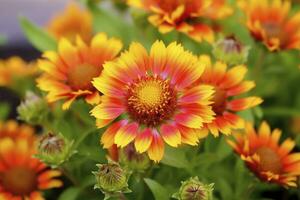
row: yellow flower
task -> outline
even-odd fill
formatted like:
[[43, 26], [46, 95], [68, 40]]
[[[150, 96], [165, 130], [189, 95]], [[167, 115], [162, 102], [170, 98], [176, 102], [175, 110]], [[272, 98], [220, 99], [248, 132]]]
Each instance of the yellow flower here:
[[246, 163], [250, 170], [259, 178], [263, 181], [274, 183], [284, 186], [296, 187], [297, 186], [296, 182], [298, 177], [300, 174], [300, 153], [291, 153], [291, 150], [295, 147], [295, 142], [290, 139], [286, 139], [280, 146], [279, 141], [281, 135], [281, 131], [277, 129], [272, 131], [267, 123], [263, 122], [260, 126], [257, 133], [253, 126], [250, 122], [246, 124], [245, 134], [243, 131], [242, 133], [238, 132], [234, 134], [235, 141], [228, 141], [233, 148], [241, 157]]
[[38, 61], [38, 65], [44, 73], [41, 77], [37, 79], [38, 87], [42, 90], [48, 92], [47, 99], [49, 103], [62, 99], [66, 100], [63, 105], [63, 109], [68, 109], [72, 102], [77, 98], [81, 96], [85, 97], [85, 99], [89, 104], [99, 103], [100, 99], [100, 94], [91, 83], [92, 79], [100, 75], [103, 67], [102, 66], [105, 62], [114, 59], [118, 54], [122, 47], [121, 41], [113, 38], [109, 39], [107, 37], [104, 33], [98, 33], [91, 41], [88, 45], [79, 37], [76, 38], [76, 44], [72, 44], [69, 40], [62, 38], [59, 42], [57, 52], [52, 51], [48, 51], [43, 54], [43, 59]]
[[36, 75], [38, 71], [36, 66], [33, 64], [29, 64], [19, 57], [14, 56], [7, 59], [0, 59], [0, 86], [5, 86], [9, 87], [13, 85], [17, 80]]
[[73, 3], [72, 3], [67, 6], [63, 12], [58, 14], [52, 18], [52, 20], [48, 23], [47, 28], [51, 35], [52, 34], [55, 38], [59, 39], [63, 37], [64, 37], [72, 41], [76, 41], [76, 36], [79, 35], [85, 42], [89, 42], [92, 37], [92, 17], [89, 11], [85, 10], [82, 10], [77, 4]]

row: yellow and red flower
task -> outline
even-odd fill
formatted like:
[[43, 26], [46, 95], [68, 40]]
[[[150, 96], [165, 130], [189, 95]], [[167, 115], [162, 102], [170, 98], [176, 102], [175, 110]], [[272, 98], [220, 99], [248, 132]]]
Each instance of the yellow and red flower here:
[[77, 4], [73, 3], [72, 3], [67, 6], [63, 12], [58, 14], [52, 18], [50, 22], [48, 23], [47, 28], [50, 34], [54, 36], [57, 40], [63, 37], [68, 39], [71, 41], [75, 42], [76, 40], [76, 36], [79, 35], [85, 42], [89, 42], [92, 37], [92, 17], [91, 13], [87, 10], [82, 10]]
[[251, 123], [247, 123], [246, 126], [245, 133], [238, 132], [234, 134], [235, 141], [229, 140], [229, 143], [233, 148], [241, 157], [246, 163], [250, 170], [259, 178], [263, 181], [274, 183], [284, 186], [293, 187], [297, 186], [296, 182], [297, 178], [300, 174], [300, 153], [291, 153], [291, 150], [295, 147], [295, 142], [290, 139], [286, 139], [282, 144], [279, 144], [279, 140], [281, 135], [281, 130], [276, 129], [271, 132], [269, 125], [264, 121], [260, 126], [258, 132], [256, 131]]
[[24, 78], [36, 75], [38, 71], [36, 66], [34, 64], [30, 64], [25, 61], [22, 58], [14, 56], [7, 59], [0, 60], [0, 86], [11, 86], [17, 81], [20, 79], [24, 79]]
[[108, 148], [115, 144], [119, 147], [126, 147], [130, 142], [134, 142], [137, 152], [142, 153], [147, 151], [151, 160], [158, 161], [162, 159], [164, 152], [164, 141], [171, 146], [176, 147], [182, 143], [196, 145], [199, 139], [206, 136], [201, 130], [203, 123], [211, 122], [213, 118], [213, 113], [210, 105], [213, 92], [213, 87], [202, 84], [194, 87], [190, 87], [203, 73], [204, 67], [197, 57], [184, 50], [182, 46], [174, 42], [166, 47], [163, 42], [156, 41], [151, 48], [150, 55], [140, 43], [132, 43], [129, 50], [124, 53], [116, 60], [112, 62], [108, 62], [104, 64], [104, 69], [100, 77], [94, 79], [93, 84], [103, 95], [101, 104], [95, 107], [91, 112], [97, 119], [97, 124], [99, 128], [103, 127], [112, 122], [102, 136], [101, 143], [104, 144], [104, 148]]
[[245, 75], [247, 71], [246, 66], [242, 65], [235, 66], [227, 70], [227, 65], [221, 62], [217, 62], [213, 64], [209, 56], [204, 55], [200, 56], [200, 63], [206, 63], [206, 67], [203, 74], [197, 82], [197, 84], [205, 84], [210, 85], [214, 88], [215, 92], [213, 100], [212, 108], [216, 115], [213, 121], [205, 124], [204, 126], [207, 131], [209, 130], [214, 136], [218, 136], [220, 132], [227, 135], [231, 134], [232, 129], [244, 128], [244, 120], [236, 114], [237, 111], [241, 111], [255, 106], [262, 103], [262, 99], [254, 96], [237, 99], [232, 98], [236, 96], [247, 92], [252, 89], [256, 84], [252, 81], [243, 81]]
[[10, 120], [12, 121], [2, 122], [0, 120], [0, 140], [6, 138], [10, 138], [13, 140], [22, 139], [26, 139], [29, 143], [30, 144], [34, 144], [35, 140], [34, 129], [31, 127], [27, 125], [23, 124], [24, 125], [19, 125], [16, 121]]
[[214, 38], [214, 32], [213, 27], [203, 21], [212, 20], [216, 20], [221, 19], [226, 17], [232, 13], [232, 9], [227, 5], [225, 0], [213, 0], [215, 1], [207, 0], [127, 0], [129, 5], [139, 8], [143, 9], [151, 13], [148, 19], [150, 23], [159, 28], [159, 31], [163, 33], [167, 33], [175, 29], [176, 30], [186, 34], [200, 43], [203, 39], [209, 42], [213, 42]]
[[282, 50], [283, 49], [300, 49], [300, 12], [298, 12], [292, 16], [289, 15], [290, 13], [291, 2], [287, 1], [278, 0], [274, 1], [268, 0], [245, 0], [240, 3], [242, 8], [245, 12], [247, 17], [246, 22], [248, 28], [252, 35], [255, 39], [264, 43], [270, 51]]
[[113, 38], [109, 39], [107, 37], [104, 33], [98, 33], [92, 40], [89, 45], [83, 42], [81, 38], [77, 37], [75, 46], [69, 41], [64, 38], [59, 41], [58, 48], [58, 52], [48, 51], [43, 54], [44, 59], [39, 60], [38, 65], [45, 73], [37, 80], [38, 86], [41, 90], [48, 92], [47, 99], [49, 103], [62, 99], [66, 100], [63, 105], [63, 109], [68, 109], [72, 102], [77, 98], [84, 95], [86, 101], [91, 104], [99, 103], [100, 99], [100, 94], [93, 86], [91, 82], [94, 77], [98, 77], [101, 73], [104, 62], [114, 59], [121, 49], [122, 45], [121, 41]]
[[62, 181], [54, 178], [60, 176], [60, 172], [56, 170], [49, 170], [45, 165], [35, 158], [31, 157], [35, 154], [35, 150], [26, 138], [18, 138], [14, 140], [11, 138], [8, 137], [0, 139], [0, 200], [20, 200], [24, 199], [33, 200], [44, 200], [39, 190], [43, 190], [62, 186]]

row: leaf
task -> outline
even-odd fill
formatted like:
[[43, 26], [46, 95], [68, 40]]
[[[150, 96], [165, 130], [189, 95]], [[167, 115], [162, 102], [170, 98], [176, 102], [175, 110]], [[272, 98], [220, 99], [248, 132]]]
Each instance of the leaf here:
[[151, 179], [145, 178], [144, 180], [150, 189], [152, 193], [155, 198], [155, 200], [168, 200], [169, 198], [169, 196], [167, 190], [161, 185], [155, 181]]
[[216, 187], [218, 187], [218, 191], [220, 191], [222, 199], [226, 200], [233, 199], [233, 192], [229, 182], [228, 183], [225, 179], [221, 179], [221, 177], [217, 182]]
[[41, 51], [52, 50], [56, 50], [57, 46], [57, 44], [54, 38], [49, 35], [46, 31], [42, 30], [42, 29], [31, 22], [26, 18], [24, 17], [20, 17], [19, 19], [21, 27], [24, 33], [27, 38], [31, 43], [34, 47]]
[[0, 103], [0, 120], [3, 121], [6, 119], [10, 112], [10, 107], [8, 103]]
[[165, 151], [164, 157], [163, 158], [161, 162], [162, 163], [166, 165], [178, 168], [187, 168], [185, 167], [189, 166], [188, 162], [186, 158], [185, 153], [182, 149], [176, 149], [172, 148], [172, 149], [167, 147]]
[[58, 200], [75, 200], [78, 196], [80, 193], [80, 188], [75, 187], [71, 187], [65, 190], [64, 191], [59, 197]]

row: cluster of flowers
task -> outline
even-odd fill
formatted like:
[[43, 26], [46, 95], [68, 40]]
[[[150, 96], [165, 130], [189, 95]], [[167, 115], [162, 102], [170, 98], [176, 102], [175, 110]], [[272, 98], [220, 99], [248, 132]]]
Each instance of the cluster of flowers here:
[[[174, 42], [167, 45], [160, 41], [154, 42], [148, 52], [141, 43], [133, 42], [126, 51], [120, 54], [123, 46], [121, 39], [109, 38], [104, 32], [92, 36], [91, 17], [88, 12], [82, 11], [73, 5], [68, 8], [67, 14], [58, 17], [49, 26], [49, 30], [58, 40], [58, 51], [46, 51], [37, 63], [42, 74], [37, 79], [37, 87], [48, 94], [46, 98], [49, 104], [63, 99], [62, 109], [66, 111], [77, 98], [84, 98], [87, 103], [95, 106], [90, 112], [96, 119], [96, 127], [106, 129], [100, 140], [103, 146], [111, 151], [116, 148], [133, 148], [136, 153], [141, 154], [146, 152], [151, 160], [158, 163], [164, 156], [165, 143], [173, 148], [185, 144], [195, 146], [210, 133], [217, 138], [221, 134], [234, 136], [233, 140], [228, 138], [228, 142], [249, 168], [263, 181], [278, 183], [283, 186], [296, 186], [296, 181], [300, 173], [300, 153], [291, 153], [295, 144], [290, 138], [279, 144], [281, 132], [275, 128], [272, 132], [267, 122], [263, 122], [257, 132], [252, 125], [236, 113], [254, 107], [264, 102], [261, 98], [256, 96], [244, 97], [246, 93], [255, 87], [254, 81], [246, 80], [247, 66], [243, 65], [247, 56], [247, 49], [232, 37], [225, 38], [215, 44], [215, 55], [218, 61], [213, 61], [209, 55], [196, 55], [184, 49], [181, 44]], [[37, 190], [61, 186], [61, 181], [53, 179], [61, 174], [58, 170], [48, 170], [42, 162], [32, 156], [36, 151], [32, 130], [26, 126], [19, 126], [12, 121], [0, 125], [0, 199], [21, 199], [25, 197], [33, 200], [42, 198]], [[158, 28], [161, 34], [176, 30], [199, 42], [203, 40], [213, 44], [216, 32], [221, 28], [215, 21], [228, 16], [234, 11], [224, 0], [207, 1], [203, 0], [128, 0], [128, 5], [142, 9], [150, 13], [149, 22]], [[271, 52], [286, 49], [300, 49], [300, 11], [290, 18], [290, 2], [278, 0], [271, 2], [267, 0], [240, 1], [237, 2], [245, 12], [247, 20], [246, 24], [253, 37], [264, 44]], [[9, 82], [9, 75], [4, 75], [5, 79], [0, 76], [0, 84]], [[105, 171], [107, 166], [100, 165], [100, 169]], [[6, 62], [22, 62], [14, 59]], [[95, 174], [101, 179], [101, 172]], [[37, 68], [27, 74], [32, 75]], [[116, 163], [111, 164], [115, 169]], [[71, 27], [65, 32], [66, 27]], [[123, 177], [122, 182], [127, 178]]]

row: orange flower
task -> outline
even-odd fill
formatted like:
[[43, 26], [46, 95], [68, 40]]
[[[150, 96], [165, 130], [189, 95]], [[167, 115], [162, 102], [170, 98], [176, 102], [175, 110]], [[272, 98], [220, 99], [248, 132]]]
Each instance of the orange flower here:
[[24, 60], [19, 57], [14, 56], [7, 59], [3, 60], [0, 59], [0, 86], [10, 86], [14, 84], [14, 81], [31, 76], [33, 76], [37, 74], [37, 69], [35, 65], [26, 63]]
[[215, 1], [207, 0], [127, 0], [129, 5], [143, 9], [151, 12], [151, 16], [148, 19], [151, 24], [158, 27], [161, 33], [166, 33], [171, 31], [175, 29], [180, 32], [184, 33], [188, 35], [196, 41], [201, 42], [203, 39], [209, 42], [213, 42], [214, 38], [214, 33], [213, 29], [210, 25], [203, 22], [203, 19], [207, 20], [214, 20], [221, 19], [231, 14], [232, 12], [231, 8], [227, 5], [225, 0], [213, 0]]
[[44, 200], [39, 190], [43, 190], [61, 186], [62, 182], [54, 178], [57, 177], [61, 174], [59, 171], [47, 169], [46, 165], [45, 165], [35, 158], [31, 157], [35, 154], [35, 151], [31, 144], [24, 138], [17, 138], [15, 141], [11, 138], [7, 137], [0, 140], [0, 200], [19, 200], [23, 199], [34, 200]]
[[11, 121], [4, 122], [6, 123], [0, 121], [0, 140], [6, 138], [11, 138], [12, 140], [16, 140], [19, 138], [28, 140], [29, 144], [34, 144], [35, 138], [34, 133], [34, 129], [31, 127], [27, 125], [23, 124], [24, 125], [20, 125], [15, 121], [11, 120]]
[[53, 19], [48, 23], [47, 28], [51, 35], [52, 34], [55, 38], [59, 39], [63, 37], [64, 37], [72, 41], [76, 41], [76, 36], [79, 35], [85, 42], [89, 42], [92, 36], [92, 17], [89, 11], [85, 10], [81, 10], [79, 6], [74, 3], [72, 3], [67, 6], [63, 12], [53, 17]]
[[231, 130], [233, 129], [244, 128], [244, 120], [234, 113], [235, 112], [248, 109], [262, 103], [262, 99], [258, 97], [248, 97], [237, 99], [232, 98], [236, 96], [247, 92], [252, 89], [256, 84], [252, 81], [242, 81], [247, 71], [246, 66], [242, 65], [232, 67], [231, 69], [227, 70], [227, 65], [221, 62], [217, 62], [214, 64], [211, 63], [211, 59], [207, 56], [203, 55], [204, 56], [200, 56], [200, 62], [206, 63], [206, 67], [204, 72], [200, 79], [198, 80], [198, 84], [205, 84], [213, 86], [215, 90], [214, 98], [214, 102], [212, 106], [213, 110], [216, 114], [215, 119], [211, 122], [204, 125], [205, 129], [210, 131], [214, 136], [219, 136], [219, 131], [226, 135], [231, 134]]
[[276, 0], [272, 1], [268, 0], [245, 0], [240, 3], [247, 16], [247, 26], [252, 35], [256, 40], [261, 41], [265, 44], [270, 51], [274, 51], [284, 49], [300, 49], [300, 12], [298, 12], [293, 16], [289, 16], [291, 4], [289, 1]]
[[97, 119], [97, 124], [99, 128], [104, 127], [112, 122], [102, 136], [101, 141], [105, 148], [109, 148], [114, 144], [122, 148], [133, 142], [138, 153], [148, 152], [149, 158], [157, 162], [161, 160], [164, 154], [164, 142], [173, 147], [177, 147], [183, 143], [193, 145], [197, 145], [199, 139], [206, 136], [201, 129], [203, 123], [211, 122], [213, 118], [213, 113], [210, 106], [213, 92], [213, 88], [204, 84], [193, 87], [189, 86], [202, 75], [204, 67], [199, 61], [197, 57], [184, 50], [182, 46], [174, 42], [166, 47], [163, 42], [156, 41], [152, 46], [150, 52], [150, 56], [142, 45], [138, 43], [131, 44], [129, 50], [124, 53], [116, 60], [112, 62], [108, 62], [104, 64], [104, 69], [100, 77], [94, 79], [93, 84], [103, 95], [101, 104], [95, 107], [91, 112]]
[[263, 181], [272, 183], [276, 183], [283, 186], [287, 186], [296, 187], [297, 176], [300, 176], [300, 153], [290, 153], [296, 144], [290, 139], [285, 140], [281, 145], [278, 144], [281, 134], [281, 130], [276, 129], [271, 132], [269, 125], [264, 121], [260, 126], [258, 133], [254, 130], [252, 123], [247, 123], [245, 128], [246, 133], [239, 134], [239, 133], [234, 134], [235, 141], [228, 141], [233, 148], [241, 157], [246, 163], [250, 170], [259, 178]]
[[60, 99], [67, 99], [63, 105], [63, 109], [68, 109], [73, 101], [80, 96], [84, 96], [87, 102], [91, 104], [99, 103], [100, 99], [100, 95], [96, 90], [91, 83], [92, 79], [100, 75], [102, 70], [102, 66], [104, 62], [114, 59], [121, 49], [122, 45], [121, 41], [113, 38], [109, 40], [104, 33], [99, 33], [94, 37], [89, 45], [85, 44], [80, 37], [77, 37], [75, 46], [71, 44], [72, 43], [64, 38], [59, 41], [58, 48], [58, 52], [49, 51], [44, 53], [43, 58], [45, 59], [39, 60], [38, 65], [45, 73], [37, 80], [38, 86], [41, 90], [48, 92], [47, 98], [49, 102], [54, 102]]

